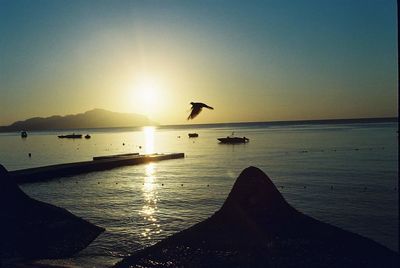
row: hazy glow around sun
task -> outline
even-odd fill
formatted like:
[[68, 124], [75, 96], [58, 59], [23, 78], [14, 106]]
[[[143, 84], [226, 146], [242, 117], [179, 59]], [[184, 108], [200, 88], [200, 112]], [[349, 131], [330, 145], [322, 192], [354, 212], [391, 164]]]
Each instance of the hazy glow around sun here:
[[139, 100], [142, 101], [145, 106], [153, 106], [156, 104], [157, 100], [157, 96], [158, 86], [155, 81], [156, 80], [145, 77], [139, 81], [136, 89], [138, 93]]
[[153, 77], [146, 75], [142, 75], [135, 79], [133, 87], [131, 90], [131, 99], [133, 107], [136, 112], [144, 114], [148, 116], [151, 116], [158, 113], [160, 109], [161, 101], [162, 89], [159, 80]]

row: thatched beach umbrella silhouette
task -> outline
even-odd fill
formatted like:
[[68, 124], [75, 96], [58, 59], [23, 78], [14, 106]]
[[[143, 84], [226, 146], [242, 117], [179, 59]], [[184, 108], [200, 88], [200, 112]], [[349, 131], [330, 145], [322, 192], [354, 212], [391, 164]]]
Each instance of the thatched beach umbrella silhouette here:
[[187, 119], [187, 120], [194, 119], [202, 110], [202, 108], [206, 108], [211, 109], [213, 110], [214, 108], [207, 105], [203, 103], [197, 102], [191, 102], [190, 104], [192, 105], [191, 110], [191, 112]]

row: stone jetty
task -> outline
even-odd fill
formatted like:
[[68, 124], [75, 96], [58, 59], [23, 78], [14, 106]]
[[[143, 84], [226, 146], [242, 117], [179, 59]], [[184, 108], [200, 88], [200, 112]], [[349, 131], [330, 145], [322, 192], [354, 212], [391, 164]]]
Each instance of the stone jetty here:
[[94, 157], [92, 161], [86, 161], [62, 164], [53, 165], [41, 167], [18, 170], [9, 172], [9, 176], [13, 178], [18, 183], [27, 183], [47, 180], [67, 176], [71, 176], [86, 173], [97, 171], [101, 171], [129, 165], [136, 165], [151, 162], [180, 158], [184, 158], [184, 153], [173, 153], [140, 155], [136, 153], [129, 154], [127, 154], [104, 156]]

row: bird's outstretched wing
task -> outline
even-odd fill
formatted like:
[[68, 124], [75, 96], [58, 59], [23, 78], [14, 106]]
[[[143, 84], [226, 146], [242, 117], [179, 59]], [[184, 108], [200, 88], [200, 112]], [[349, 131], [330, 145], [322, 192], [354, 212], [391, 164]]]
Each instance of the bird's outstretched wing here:
[[212, 109], [213, 111], [214, 108], [203, 103], [200, 103], [202, 106], [203, 107], [210, 109]]
[[191, 111], [190, 115], [188, 116], [187, 120], [193, 119], [201, 112], [202, 108], [203, 107], [193, 105]]
[[190, 104], [192, 105], [191, 110], [191, 112], [187, 119], [188, 120], [193, 119], [201, 112], [203, 107], [210, 109], [214, 109], [214, 108], [203, 103], [197, 102], [191, 102]]

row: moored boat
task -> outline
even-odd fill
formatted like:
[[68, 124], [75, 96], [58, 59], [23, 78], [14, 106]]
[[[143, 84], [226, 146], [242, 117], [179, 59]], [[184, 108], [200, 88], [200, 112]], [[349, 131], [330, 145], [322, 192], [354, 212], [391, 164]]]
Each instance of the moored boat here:
[[22, 131], [21, 133], [21, 137], [24, 138], [26, 138], [28, 136], [26, 131]]
[[85, 139], [90, 139], [91, 137], [88, 133], [86, 136], [85, 134]]
[[59, 135], [58, 138], [67, 138], [71, 139], [82, 138], [82, 134], [78, 134], [72, 133], [74, 134], [64, 135]]
[[188, 133], [189, 138], [192, 138], [200, 136], [196, 133]]
[[249, 142], [249, 139], [245, 137], [229, 137], [229, 136], [225, 138], [219, 138], [217, 139], [221, 142], [219, 143], [230, 144], [234, 144], [245, 143]]

